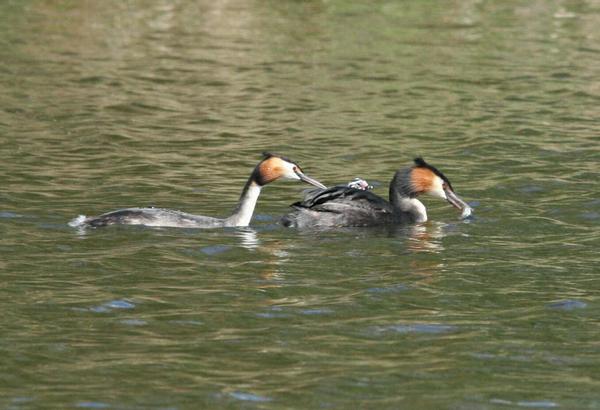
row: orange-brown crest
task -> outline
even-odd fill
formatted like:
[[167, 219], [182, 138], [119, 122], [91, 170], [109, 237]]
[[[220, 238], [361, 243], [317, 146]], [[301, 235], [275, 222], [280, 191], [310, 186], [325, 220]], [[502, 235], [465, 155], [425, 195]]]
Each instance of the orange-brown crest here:
[[411, 173], [411, 183], [414, 190], [418, 193], [422, 193], [428, 191], [432, 188], [433, 183], [436, 176], [434, 172], [428, 168], [420, 167], [414, 167]]
[[274, 156], [268, 158], [261, 162], [259, 166], [259, 170], [261, 177], [262, 183], [265, 184], [272, 182], [282, 176], [284, 172], [283, 163], [282, 159]]

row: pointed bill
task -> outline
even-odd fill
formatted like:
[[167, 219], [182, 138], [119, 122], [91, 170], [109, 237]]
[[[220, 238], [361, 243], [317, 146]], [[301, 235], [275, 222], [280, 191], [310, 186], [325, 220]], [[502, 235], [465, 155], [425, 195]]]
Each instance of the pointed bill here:
[[472, 208], [465, 202], [460, 198], [450, 189], [446, 189], [445, 192], [447, 201], [452, 205], [462, 211], [461, 216], [462, 219], [468, 218], [472, 213]]
[[318, 181], [306, 175], [300, 171], [301, 170], [296, 169], [295, 172], [300, 179], [301, 180], [312, 185], [317, 187], [321, 189], [327, 189], [327, 187]]

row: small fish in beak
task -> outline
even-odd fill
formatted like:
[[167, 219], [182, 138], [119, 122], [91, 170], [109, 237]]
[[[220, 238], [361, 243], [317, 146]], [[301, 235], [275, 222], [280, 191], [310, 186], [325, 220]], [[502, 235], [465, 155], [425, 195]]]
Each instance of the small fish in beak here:
[[452, 205], [457, 208], [461, 210], [461, 219], [465, 219], [471, 216], [473, 211], [471, 207], [465, 202], [461, 199], [450, 189], [446, 187], [445, 192], [447, 201]]

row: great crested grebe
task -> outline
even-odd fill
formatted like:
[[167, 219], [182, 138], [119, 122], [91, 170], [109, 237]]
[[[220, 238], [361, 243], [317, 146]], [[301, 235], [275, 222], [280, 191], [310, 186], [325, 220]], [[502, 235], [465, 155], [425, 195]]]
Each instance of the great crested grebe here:
[[294, 211], [284, 216], [281, 221], [284, 226], [290, 227], [307, 228], [380, 225], [400, 223], [419, 223], [427, 221], [427, 214], [425, 206], [416, 197], [424, 192], [446, 200], [451, 204], [462, 211], [462, 219], [471, 215], [473, 209], [456, 195], [449, 180], [436, 168], [428, 164], [421, 158], [416, 158], [413, 166], [397, 171], [390, 184], [389, 191], [389, 202], [368, 190], [369, 186], [366, 181], [357, 188], [349, 186], [337, 186], [323, 190], [313, 190], [301, 201], [293, 204]]
[[263, 186], [280, 178], [303, 181], [325, 190], [326, 186], [304, 174], [298, 164], [285, 157], [265, 152], [261, 161], [254, 169], [243, 189], [238, 203], [232, 215], [223, 219], [191, 214], [169, 209], [153, 208], [132, 208], [122, 209], [106, 213], [96, 217], [86, 217], [82, 215], [71, 221], [69, 225], [75, 227], [83, 227], [87, 226], [98, 227], [115, 224], [140, 225], [159, 227], [208, 228], [248, 226], [252, 217], [258, 197]]

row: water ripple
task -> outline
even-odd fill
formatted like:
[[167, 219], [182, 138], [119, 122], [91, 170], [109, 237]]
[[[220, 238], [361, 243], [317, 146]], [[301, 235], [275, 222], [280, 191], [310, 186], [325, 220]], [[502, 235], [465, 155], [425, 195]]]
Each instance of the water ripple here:
[[572, 310], [583, 309], [587, 307], [587, 303], [579, 300], [563, 300], [548, 304], [547, 307], [551, 309], [570, 311]]
[[[597, 188], [600, 91], [598, 87], [598, 9], [589, 1], [538, 2], [264, 2], [183, 0], [175, 2], [67, 2], [0, 2], [0, 91], [1, 259], [0, 336], [3, 358], [3, 392], [9, 406], [84, 407], [151, 408], [224, 407], [208, 401], [216, 397], [228, 407], [437, 408], [460, 407], [452, 398], [479, 397], [485, 402], [461, 407], [597, 408], [598, 279], [600, 201]], [[282, 228], [276, 221], [303, 195], [304, 185], [279, 179], [262, 190], [251, 231], [154, 229], [113, 226], [79, 235], [65, 223], [79, 214], [92, 215], [123, 207], [152, 205], [223, 217], [233, 209], [263, 150], [279, 151], [297, 161], [308, 174], [331, 186], [360, 176], [375, 184], [374, 192], [386, 198], [393, 174], [420, 154], [448, 177], [461, 197], [476, 208], [476, 218], [465, 223], [445, 200], [423, 195], [430, 222], [413, 227], [302, 233]], [[30, 386], [42, 386], [29, 404]]]
[[272, 401], [272, 399], [268, 397], [262, 396], [256, 394], [244, 392], [238, 392], [240, 391], [236, 392], [232, 392], [228, 393], [229, 396], [237, 400], [243, 401], [254, 402], [268, 402]]
[[125, 300], [114, 300], [83, 310], [88, 310], [97, 313], [107, 313], [116, 310], [133, 309], [136, 305], [129, 301]]
[[399, 324], [373, 327], [368, 332], [375, 335], [404, 334], [441, 334], [453, 332], [458, 330], [457, 326], [450, 325], [418, 323], [414, 324]]

